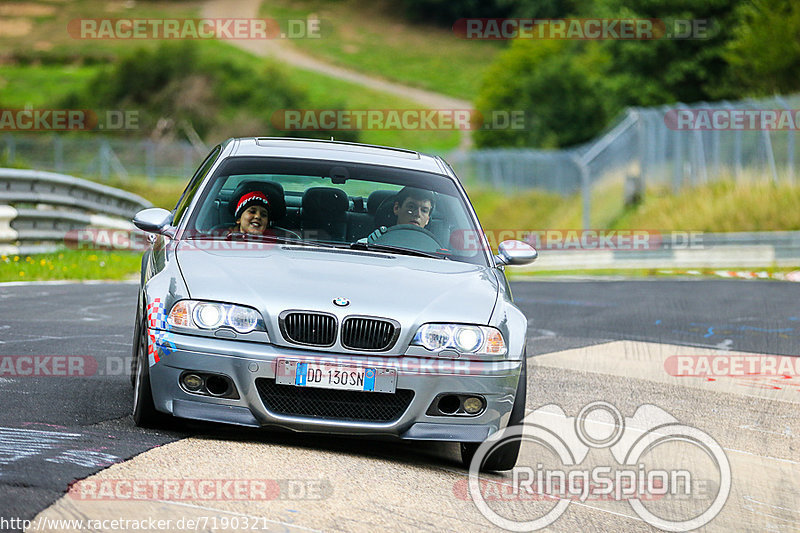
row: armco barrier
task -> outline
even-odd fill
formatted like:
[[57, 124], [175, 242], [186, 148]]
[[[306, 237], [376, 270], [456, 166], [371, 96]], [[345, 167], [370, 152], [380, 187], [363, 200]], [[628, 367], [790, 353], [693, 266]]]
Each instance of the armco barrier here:
[[667, 247], [644, 250], [609, 250], [605, 249], [591, 250], [540, 250], [538, 260], [531, 265], [512, 269], [513, 273], [521, 274], [528, 272], [569, 270], [675, 268], [778, 267], [800, 267], [800, 231], [779, 232], [717, 233], [703, 233], [696, 245], [679, 248]]
[[0, 254], [26, 254], [50, 251], [63, 244], [65, 235], [71, 230], [89, 227], [99, 227], [132, 230], [131, 219], [136, 212], [152, 205], [148, 200], [131, 193], [71, 176], [41, 171], [13, 169], [0, 169]]

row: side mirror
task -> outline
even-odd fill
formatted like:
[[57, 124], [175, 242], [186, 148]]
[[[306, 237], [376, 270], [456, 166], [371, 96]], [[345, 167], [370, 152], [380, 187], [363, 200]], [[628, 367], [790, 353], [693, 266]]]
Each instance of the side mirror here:
[[508, 240], [500, 243], [498, 247], [498, 253], [495, 257], [495, 263], [497, 266], [510, 265], [523, 265], [531, 263], [538, 257], [538, 252], [530, 245], [524, 242], [516, 240]]
[[172, 213], [166, 209], [160, 208], [150, 208], [137, 212], [133, 219], [133, 224], [138, 228], [146, 232], [161, 234], [173, 238], [176, 229], [170, 225], [172, 221]]

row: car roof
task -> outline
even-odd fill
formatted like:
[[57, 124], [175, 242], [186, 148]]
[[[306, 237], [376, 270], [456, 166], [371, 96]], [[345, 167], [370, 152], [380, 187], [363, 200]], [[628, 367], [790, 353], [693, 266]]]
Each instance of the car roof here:
[[272, 157], [314, 159], [321, 159], [345, 162], [371, 164], [431, 172], [455, 177], [448, 165], [441, 158], [410, 150], [373, 145], [330, 140], [275, 137], [251, 137], [247, 138], [236, 138], [228, 140], [230, 151], [228, 157]]

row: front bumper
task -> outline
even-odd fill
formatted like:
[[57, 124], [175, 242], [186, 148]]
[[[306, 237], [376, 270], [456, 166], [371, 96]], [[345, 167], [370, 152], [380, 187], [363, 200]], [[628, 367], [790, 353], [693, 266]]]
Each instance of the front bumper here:
[[[295, 431], [396, 437], [402, 439], [471, 442], [480, 442], [507, 425], [517, 389], [522, 361], [466, 361], [405, 356], [400, 357], [342, 354], [284, 347], [274, 345], [171, 333], [169, 352], [149, 368], [154, 403], [158, 410], [184, 418], [257, 427], [280, 427]], [[413, 391], [413, 397], [399, 416], [389, 421], [368, 421], [281, 413], [267, 407], [256, 383], [274, 380], [278, 358], [300, 361], [318, 361], [397, 369], [396, 390]], [[233, 383], [239, 398], [220, 398], [187, 392], [179, 385], [179, 378], [186, 371], [226, 375]], [[436, 397], [443, 393], [481, 395], [486, 401], [485, 409], [478, 415], [432, 415], [429, 410]], [[362, 393], [369, 397], [382, 393]]]

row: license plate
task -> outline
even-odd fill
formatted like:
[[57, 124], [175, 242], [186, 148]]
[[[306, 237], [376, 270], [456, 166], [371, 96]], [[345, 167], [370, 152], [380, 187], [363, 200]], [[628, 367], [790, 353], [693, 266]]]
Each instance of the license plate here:
[[305, 362], [286, 360], [278, 360], [276, 371], [276, 384], [329, 389], [391, 393], [395, 393], [396, 383], [396, 370], [371, 367], [352, 366], [314, 362]]

